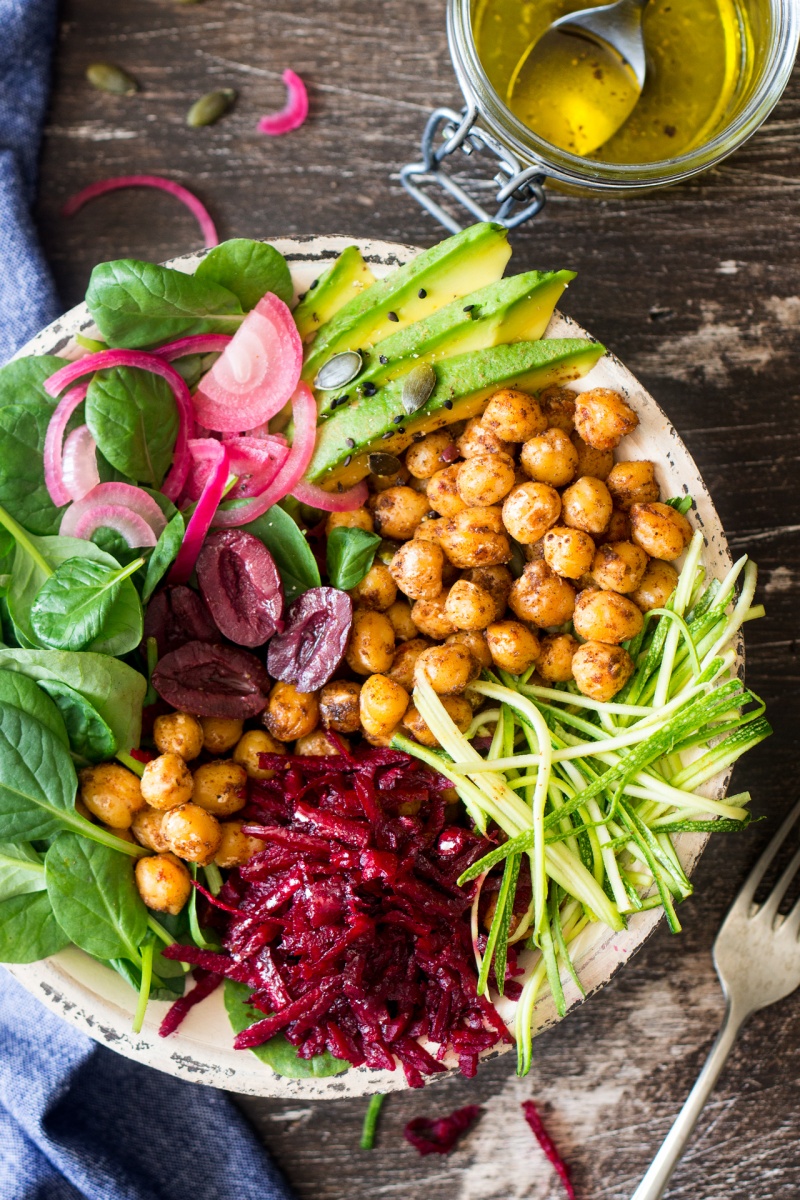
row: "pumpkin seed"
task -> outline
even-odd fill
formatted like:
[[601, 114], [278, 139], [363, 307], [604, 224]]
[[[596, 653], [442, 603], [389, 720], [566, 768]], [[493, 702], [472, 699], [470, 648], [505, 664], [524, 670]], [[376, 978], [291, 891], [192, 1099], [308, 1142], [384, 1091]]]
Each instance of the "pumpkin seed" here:
[[205, 94], [192, 105], [187, 114], [186, 123], [191, 127], [199, 127], [212, 125], [226, 113], [236, 98], [236, 92], [232, 89], [220, 89]]
[[376, 558], [386, 566], [390, 565], [395, 555], [401, 547], [402, 543], [388, 539], [383, 539], [379, 545], [376, 554]]
[[368, 455], [368, 464], [370, 473], [383, 477], [396, 475], [402, 468], [402, 462], [395, 456], [389, 453], [375, 452]]
[[91, 86], [98, 90], [113, 94], [128, 95], [135, 93], [138, 89], [137, 81], [120, 67], [114, 64], [102, 62], [89, 64], [86, 70], [86, 77]]
[[424, 405], [431, 395], [436, 383], [436, 373], [430, 365], [422, 363], [416, 366], [409, 372], [404, 381], [401, 399], [402, 406], [406, 413], [410, 415], [414, 413]]
[[336, 354], [325, 363], [319, 370], [314, 381], [314, 386], [321, 390], [331, 390], [346, 386], [350, 382], [358, 375], [362, 368], [363, 362], [362, 355], [357, 351], [350, 350]]

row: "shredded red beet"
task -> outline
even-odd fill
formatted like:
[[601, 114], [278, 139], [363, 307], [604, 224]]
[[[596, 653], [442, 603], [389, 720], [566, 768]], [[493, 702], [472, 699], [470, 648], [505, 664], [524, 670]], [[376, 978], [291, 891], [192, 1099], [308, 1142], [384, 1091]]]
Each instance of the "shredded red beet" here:
[[423, 1156], [435, 1153], [440, 1154], [449, 1154], [459, 1140], [473, 1126], [483, 1110], [477, 1105], [468, 1105], [451, 1113], [447, 1116], [433, 1120], [422, 1117], [411, 1120], [404, 1129], [404, 1138]]
[[145, 749], [133, 748], [130, 751], [130, 757], [139, 763], [146, 764], [154, 759], [155, 755], [152, 752]]
[[[423, 1078], [443, 1071], [446, 1052], [453, 1051], [465, 1076], [474, 1075], [480, 1053], [511, 1037], [486, 998], [476, 996], [477, 977], [468, 914], [476, 885], [461, 889], [456, 882], [462, 872], [489, 848], [487, 840], [467, 828], [445, 824], [443, 792], [449, 781], [405, 754], [381, 748], [327, 757], [262, 756], [262, 766], [276, 772], [274, 780], [250, 782], [244, 832], [261, 839], [265, 847], [229, 877], [204, 918], [219, 931], [223, 949], [217, 953], [177, 944], [162, 953], [251, 986], [251, 1005], [265, 1016], [235, 1038], [236, 1048], [256, 1047], [282, 1031], [304, 1059], [326, 1051], [353, 1064], [394, 1070], [399, 1059], [411, 1087], [422, 1086]], [[509, 971], [516, 970], [515, 955], [509, 954]]]
[[540, 1115], [533, 1101], [529, 1100], [522, 1103], [522, 1107], [524, 1115], [541, 1148], [563, 1182], [566, 1194], [569, 1200], [576, 1200], [574, 1189], [571, 1182], [569, 1168], [560, 1155], [544, 1126]]
[[197, 1004], [209, 996], [222, 982], [222, 975], [199, 969], [195, 969], [194, 974], [196, 984], [192, 991], [187, 993], [173, 1003], [161, 1023], [159, 1030], [159, 1035], [164, 1038], [174, 1032], [180, 1025], [190, 1010]]

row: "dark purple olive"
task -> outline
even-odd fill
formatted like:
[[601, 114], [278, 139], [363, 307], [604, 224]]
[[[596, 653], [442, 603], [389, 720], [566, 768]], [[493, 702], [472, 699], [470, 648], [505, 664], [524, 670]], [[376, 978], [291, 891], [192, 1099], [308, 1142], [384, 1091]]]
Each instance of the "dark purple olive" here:
[[254, 716], [265, 708], [271, 682], [262, 663], [252, 653], [229, 646], [192, 640], [159, 660], [152, 677], [153, 686], [160, 697], [176, 709], [200, 716], [246, 719]]
[[284, 631], [273, 638], [269, 645], [267, 663], [270, 675], [274, 678], [294, 684], [299, 691], [305, 693], [316, 691], [332, 677], [344, 655], [352, 621], [353, 602], [346, 593], [332, 587], [317, 587], [311, 589], [294, 601], [288, 611]]
[[238, 528], [214, 533], [208, 537], [197, 560], [197, 576], [201, 592], [219, 628], [226, 638], [238, 645], [252, 647], [263, 645], [279, 627], [284, 606], [284, 599], [280, 577], [271, 555], [262, 541], [253, 535]]
[[159, 658], [191, 641], [210, 642], [221, 642], [221, 635], [204, 601], [198, 593], [183, 584], [164, 588], [153, 596], [147, 607], [144, 623], [143, 637], [145, 647], [149, 636], [156, 639]]

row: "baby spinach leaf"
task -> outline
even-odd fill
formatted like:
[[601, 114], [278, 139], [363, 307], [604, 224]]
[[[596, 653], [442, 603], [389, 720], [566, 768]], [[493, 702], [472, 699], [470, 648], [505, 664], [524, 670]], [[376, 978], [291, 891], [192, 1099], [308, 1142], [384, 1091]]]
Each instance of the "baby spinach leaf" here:
[[[173, 969], [180, 965], [163, 958], [159, 951], [154, 955], [153, 970], [153, 979], [148, 997], [153, 1000], [172, 1002], [184, 993], [186, 976], [179, 968], [177, 972]], [[127, 958], [112, 959], [108, 963], [138, 994], [142, 985], [142, 974], [140, 969]]]
[[59, 529], [62, 511], [52, 503], [44, 481], [43, 451], [46, 432], [55, 402], [48, 398], [27, 403], [8, 404], [0, 409], [0, 503], [28, 530], [36, 534], [54, 534]]
[[175, 516], [170, 520], [160, 536], [148, 562], [145, 580], [142, 592], [142, 600], [147, 603], [177, 556], [185, 534], [185, 522], [181, 513], [176, 511]]
[[53, 913], [51, 903], [45, 890], [15, 896], [0, 902], [0, 962], [11, 963], [28, 963], [38, 961], [56, 953], [70, 944], [70, 938], [60, 927]]
[[54, 401], [44, 389], [44, 381], [66, 364], [67, 360], [54, 356], [28, 356], [9, 363], [0, 369], [0, 407], [23, 403], [45, 403], [52, 409]]
[[0, 700], [0, 835], [5, 842], [33, 841], [49, 837], [60, 831], [66, 821], [76, 827], [86, 823], [74, 812], [74, 801], [77, 789], [77, 776], [68, 750], [58, 737], [34, 718], [20, 710]]
[[57, 921], [72, 942], [91, 955], [104, 960], [129, 957], [138, 958], [138, 949], [147, 932], [147, 910], [136, 888], [132, 859], [114, 850], [66, 831], [57, 837], [48, 850], [45, 859], [45, 874], [48, 894]]
[[104, 631], [123, 584], [142, 564], [141, 557], [125, 567], [112, 567], [83, 558], [75, 557], [62, 562], [43, 584], [37, 594], [31, 610], [31, 627], [39, 642], [48, 648], [66, 650], [80, 650], [104, 636]]
[[[42, 680], [37, 684], [20, 674], [12, 677], [32, 683], [33, 687], [46, 693], [55, 705], [68, 737], [69, 745], [75, 754], [91, 762], [101, 762], [113, 758], [119, 748], [112, 729], [89, 701], [77, 691], [65, 684], [55, 680]], [[0, 672], [1, 677], [12, 672]]]
[[251, 310], [267, 292], [272, 292], [287, 304], [291, 303], [294, 293], [290, 272], [285, 259], [275, 248], [267, 243], [243, 238], [227, 240], [211, 250], [201, 261], [195, 272], [195, 278], [221, 285], [236, 295], [245, 311]]
[[280, 574], [287, 604], [311, 588], [320, 585], [321, 579], [316, 560], [305, 536], [293, 519], [281, 508], [275, 505], [263, 515], [241, 528], [260, 539], [268, 547]]
[[205, 281], [173, 269], [131, 259], [125, 259], [99, 264], [93, 270], [85, 299], [92, 316], [106, 341], [113, 346], [132, 348], [153, 345], [188, 335], [211, 332], [234, 333], [242, 319], [241, 303], [233, 293], [211, 281]]
[[21, 709], [30, 716], [34, 718], [47, 728], [69, 749], [69, 740], [65, 723], [57, 707], [49, 697], [43, 694], [36, 682], [27, 676], [5, 669], [0, 669], [0, 701]]
[[[262, 1061], [266, 1063], [278, 1074], [287, 1078], [327, 1077], [340, 1074], [349, 1069], [350, 1063], [334, 1057], [327, 1051], [308, 1060], [299, 1058], [296, 1049], [281, 1033], [261, 1046], [252, 1048], [252, 1052]], [[232, 1028], [237, 1034], [264, 1017], [264, 1013], [252, 1008], [248, 1001], [251, 990], [245, 985], [226, 978], [224, 985], [224, 1002]]]
[[171, 464], [179, 425], [177, 406], [171, 389], [165, 380], [147, 371], [124, 367], [95, 373], [90, 383], [85, 403], [86, 422], [102, 454], [115, 469], [140, 482], [159, 488]]
[[120, 566], [127, 566], [136, 559], [146, 558], [150, 551], [146, 548], [130, 548], [124, 538], [117, 531], [110, 528], [101, 526], [96, 529], [90, 540], [107, 554], [116, 559]]
[[328, 577], [332, 586], [344, 590], [352, 589], [360, 582], [371, 568], [376, 551], [381, 541], [380, 536], [359, 528], [339, 526], [333, 529], [327, 540], [326, 555]]
[[0, 901], [19, 895], [40, 891], [45, 889], [44, 869], [41, 857], [28, 842], [0, 844]]

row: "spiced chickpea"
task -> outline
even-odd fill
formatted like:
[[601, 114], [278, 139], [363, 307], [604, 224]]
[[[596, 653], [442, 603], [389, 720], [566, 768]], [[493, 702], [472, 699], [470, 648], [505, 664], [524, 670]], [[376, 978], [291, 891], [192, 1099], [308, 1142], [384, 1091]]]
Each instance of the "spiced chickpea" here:
[[611, 451], [618, 446], [623, 437], [631, 433], [638, 426], [639, 420], [636, 414], [619, 393], [607, 388], [595, 388], [578, 395], [575, 414], [575, 428], [581, 438], [589, 445], [598, 450]]
[[360, 698], [360, 713], [361, 725], [367, 734], [375, 738], [385, 738], [393, 731], [402, 719], [408, 707], [410, 699], [408, 691], [392, 678], [381, 674], [376, 674], [369, 677], [362, 686]]
[[451, 564], [461, 570], [482, 566], [495, 565], [508, 562], [511, 557], [511, 545], [504, 529], [501, 508], [493, 506], [469, 508], [446, 521], [439, 537], [440, 544]]
[[423, 651], [417, 659], [414, 668], [414, 678], [416, 684], [425, 679], [439, 695], [458, 695], [472, 682], [477, 678], [480, 672], [480, 666], [463, 644], [456, 643], [430, 647]]
[[141, 793], [144, 800], [150, 807], [163, 810], [175, 807], [189, 800], [192, 794], [192, 774], [184, 760], [177, 754], [165, 753], [145, 764], [141, 780]]
[[381, 476], [374, 474], [370, 474], [367, 478], [368, 486], [371, 493], [378, 493], [386, 490], [392, 487], [401, 486], [409, 482], [411, 476], [404, 464], [400, 470], [391, 475], [385, 476]]
[[397, 642], [405, 641], [416, 637], [418, 633], [417, 626], [413, 623], [411, 606], [406, 600], [402, 599], [394, 602], [386, 612], [395, 634], [395, 638]]
[[184, 906], [192, 890], [191, 878], [187, 869], [173, 854], [165, 853], [139, 859], [134, 867], [135, 880], [139, 894], [147, 907], [155, 911], [177, 915]]
[[[327, 757], [340, 756], [342, 752], [340, 745], [322, 729], [318, 729], [301, 737], [295, 742], [294, 755], [301, 757]], [[339, 740], [346, 751], [349, 751], [349, 744], [346, 739], [339, 737]]]
[[274, 770], [261, 767], [260, 758], [261, 754], [286, 754], [286, 746], [265, 730], [249, 730], [244, 733], [234, 748], [232, 757], [234, 762], [242, 767], [249, 778], [257, 780], [268, 780], [274, 778], [276, 774]]
[[647, 556], [641, 548], [630, 541], [618, 541], [604, 544], [598, 548], [594, 556], [591, 571], [592, 578], [595, 584], [602, 589], [627, 594], [635, 591], [642, 579], [648, 562]]
[[601, 544], [631, 540], [631, 525], [628, 513], [615, 508], [612, 512], [608, 527], [600, 534], [593, 535], [596, 543]]
[[578, 456], [578, 462], [576, 473], [577, 477], [589, 476], [605, 480], [614, 466], [614, 456], [611, 450], [598, 450], [588, 445], [575, 431], [571, 435], [571, 440]]
[[496, 565], [472, 568], [464, 572], [463, 578], [468, 581], [477, 585], [493, 597], [495, 604], [495, 619], [499, 619], [505, 611], [514, 577], [506, 565], [498, 564]]
[[248, 774], [243, 765], [232, 760], [217, 760], [198, 767], [194, 773], [194, 785], [192, 795], [192, 803], [218, 817], [229, 816], [243, 808], [246, 802], [246, 787]]
[[692, 539], [691, 527], [686, 517], [670, 506], [662, 503], [634, 504], [630, 511], [632, 531], [632, 540], [653, 558], [669, 561], [677, 559]]
[[[316, 693], [303, 693], [298, 691], [293, 684], [280, 681], [275, 683], [270, 692], [267, 707], [261, 718], [268, 731], [273, 737], [282, 742], [291, 742], [315, 729], [319, 720], [319, 703]], [[380, 617], [380, 614], [366, 613], [367, 616]]]
[[532, 480], [550, 485], [556, 488], [567, 486], [575, 476], [578, 464], [578, 455], [567, 433], [557, 428], [552, 428], [539, 435], [528, 440], [522, 447], [520, 453], [520, 462], [525, 472]]
[[139, 777], [119, 764], [106, 763], [80, 770], [80, 799], [93, 816], [115, 829], [129, 829], [135, 814], [145, 808], [146, 801], [142, 795]]
[[164, 812], [149, 807], [137, 813], [130, 828], [135, 840], [140, 844], [158, 853], [166, 852], [169, 848], [162, 831]]
[[611, 496], [604, 482], [596, 477], [585, 476], [580, 478], [562, 493], [562, 523], [590, 534], [601, 534], [607, 526], [611, 518], [613, 506]]
[[579, 579], [590, 570], [595, 556], [595, 545], [591, 537], [583, 531], [565, 526], [555, 526], [546, 533], [543, 540], [544, 552], [544, 559], [556, 574], [572, 579]]
[[574, 430], [576, 399], [576, 393], [568, 389], [557, 386], [552, 386], [539, 394], [539, 401], [549, 428], [557, 428], [569, 434]]
[[448, 522], [444, 519], [438, 519], [430, 515], [421, 522], [415, 531], [413, 540], [418, 541], [426, 541], [439, 544], [441, 534]]
[[323, 727], [339, 733], [348, 734], [356, 733], [360, 727], [359, 706], [360, 684], [352, 681], [332, 680], [321, 687], [319, 695], [320, 718]]
[[[351, 631], [346, 652], [346, 661], [355, 674], [366, 675], [387, 670], [390, 665], [394, 654], [395, 642], [394, 630], [389, 619], [385, 614], [367, 610], [357, 609], [353, 615]], [[315, 723], [294, 736], [299, 736], [314, 729]]]
[[458, 477], [462, 463], [455, 463], [436, 472], [427, 482], [426, 492], [431, 509], [444, 517], [454, 516], [468, 507], [458, 492]]
[[[401, 725], [416, 741], [425, 746], [434, 747], [439, 744], [437, 740], [413, 703], [405, 713]], [[441, 700], [446, 711], [460, 732], [466, 732], [472, 722], [473, 710], [469, 702], [463, 696], [443, 696]]]
[[454, 446], [452, 433], [446, 428], [428, 434], [418, 442], [412, 444], [408, 449], [405, 456], [405, 463], [410, 474], [416, 478], [425, 480], [429, 479], [437, 472], [446, 466], [446, 459], [442, 459], [441, 455], [445, 451], [453, 452]]
[[220, 824], [214, 815], [198, 805], [189, 802], [165, 812], [162, 824], [162, 832], [170, 850], [180, 858], [206, 866], [214, 857], [220, 845], [221, 835]]
[[412, 618], [420, 634], [435, 640], [442, 640], [457, 631], [446, 611], [446, 605], [449, 589], [443, 589], [437, 597], [429, 600], [417, 600], [412, 608]]
[[459, 630], [458, 632], [449, 636], [445, 641], [445, 645], [459, 644], [465, 646], [481, 668], [488, 668], [492, 665], [492, 661], [485, 635], [485, 631], [477, 631]]
[[495, 667], [515, 675], [520, 675], [537, 661], [540, 651], [539, 638], [520, 621], [506, 620], [491, 624], [486, 631], [486, 640]]
[[243, 728], [243, 721], [239, 719], [212, 717], [201, 717], [200, 722], [203, 729], [203, 741], [204, 749], [210, 753], [216, 755], [225, 753], [234, 747], [241, 737]]
[[558, 492], [549, 484], [537, 482], [527, 482], [516, 486], [507, 497], [503, 505], [502, 514], [505, 527], [514, 539], [524, 545], [536, 542], [556, 523], [561, 512], [562, 502]]
[[509, 605], [516, 616], [539, 627], [550, 627], [564, 624], [572, 618], [575, 605], [575, 589], [569, 581], [555, 573], [544, 560], [538, 560], [527, 564], [521, 577], [514, 582], [509, 599]]
[[403, 543], [393, 558], [389, 570], [392, 582], [403, 594], [414, 600], [435, 598], [442, 591], [442, 573], [444, 562], [444, 553], [436, 542], [415, 539]]
[[219, 868], [228, 869], [241, 865], [258, 853], [265, 849], [266, 843], [259, 839], [248, 835], [243, 832], [244, 823], [240, 819], [220, 822], [220, 842], [213, 861]]
[[575, 631], [582, 639], [616, 645], [633, 637], [641, 631], [643, 620], [641, 610], [628, 597], [612, 591], [584, 590], [577, 597], [573, 619]]
[[460, 497], [468, 507], [486, 507], [499, 503], [508, 493], [514, 485], [515, 468], [513, 459], [503, 452], [488, 454], [478, 454], [466, 460], [460, 465], [457, 477], [457, 486]]
[[427, 495], [407, 486], [390, 488], [371, 499], [375, 529], [383, 537], [404, 541], [412, 538], [417, 527], [430, 509]]
[[655, 476], [655, 467], [653, 462], [644, 460], [631, 460], [616, 463], [605, 480], [617, 508], [628, 513], [633, 504], [658, 501], [660, 492]]
[[425, 638], [416, 638], [402, 644], [396, 650], [392, 664], [387, 673], [390, 679], [397, 683], [409, 693], [413, 690], [414, 682], [414, 670], [417, 660], [423, 651], [429, 648], [431, 642]]
[[479, 454], [504, 452], [510, 455], [513, 451], [513, 444], [503, 440], [484, 424], [479, 416], [469, 419], [463, 432], [457, 440], [456, 444], [460, 454], [464, 459]]
[[678, 572], [670, 563], [656, 559], [652, 559], [648, 562], [645, 572], [637, 587], [631, 594], [631, 598], [644, 613], [652, 609], [664, 607], [667, 601], [676, 588], [678, 580]]
[[374, 532], [373, 516], [366, 508], [362, 507], [348, 511], [330, 513], [327, 518], [325, 528], [326, 536], [330, 536], [331, 532], [337, 527], [352, 528], [359, 528], [369, 532]]
[[493, 596], [483, 588], [465, 579], [455, 581], [450, 590], [445, 608], [447, 614], [458, 630], [477, 630], [484, 629], [495, 618], [496, 606]]
[[545, 683], [568, 682], [572, 677], [572, 659], [579, 646], [578, 640], [570, 634], [563, 633], [548, 635], [541, 639], [539, 656], [537, 660], [537, 672]]
[[490, 398], [481, 420], [482, 425], [502, 441], [513, 443], [523, 442], [545, 430], [547, 424], [540, 402], [533, 396], [514, 388], [505, 388], [495, 394]]
[[575, 653], [572, 660], [573, 676], [580, 692], [585, 695], [600, 702], [608, 702], [623, 688], [633, 674], [634, 664], [630, 655], [622, 646], [610, 645], [597, 641], [586, 641]]
[[160, 753], [171, 753], [179, 755], [184, 761], [190, 761], [199, 756], [203, 748], [203, 730], [200, 721], [193, 715], [183, 712], [174, 712], [159, 716], [155, 719], [153, 729], [153, 740]]
[[524, 557], [527, 562], [542, 560], [544, 557], [544, 539], [543, 537], [534, 542], [523, 546], [523, 551]]
[[348, 591], [354, 603], [362, 607], [382, 612], [387, 610], [397, 597], [397, 587], [388, 567], [384, 563], [376, 561], [358, 584]]

